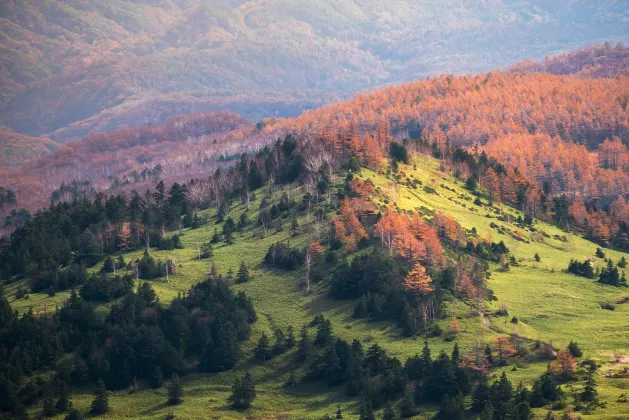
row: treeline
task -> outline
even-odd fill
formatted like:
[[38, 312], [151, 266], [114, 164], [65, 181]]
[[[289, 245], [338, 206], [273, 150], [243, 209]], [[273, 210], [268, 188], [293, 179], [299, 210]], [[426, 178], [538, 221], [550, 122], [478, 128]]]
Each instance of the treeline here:
[[[590, 361], [583, 362], [584, 371], [577, 373], [575, 357], [582, 356], [578, 344], [571, 342], [567, 349], [561, 351], [545, 373], [536, 379], [531, 390], [520, 385], [515, 388], [504, 373], [491, 383], [484, 369], [478, 369], [479, 365], [490, 366], [494, 364], [503, 366], [517, 355], [510, 342], [502, 337], [496, 340], [493, 350], [488, 344], [484, 351], [462, 355], [456, 343], [450, 355], [442, 351], [434, 358], [426, 341], [420, 352], [403, 363], [376, 343], [367, 348], [356, 338], [350, 343], [334, 335], [330, 321], [318, 314], [309, 325], [303, 327], [296, 341], [290, 328], [288, 337], [279, 330], [273, 346], [265, 334], [261, 337], [252, 354], [260, 364], [296, 345], [292, 360], [293, 366], [302, 366], [301, 377], [291, 372], [285, 386], [290, 388], [299, 383], [322, 382], [330, 386], [343, 388], [347, 396], [358, 399], [358, 413], [361, 419], [375, 419], [374, 410], [384, 408], [385, 419], [406, 418], [419, 414], [418, 405], [430, 403], [439, 405], [436, 420], [457, 420], [480, 415], [482, 419], [507, 420], [529, 420], [532, 416], [532, 409], [552, 405], [552, 409], [565, 409], [567, 405], [566, 395], [559, 386], [569, 381], [584, 380], [584, 391], [576, 397], [576, 407], [581, 410], [596, 403], [598, 393]], [[237, 380], [232, 398], [241, 393], [241, 383]], [[247, 401], [247, 408], [255, 397], [255, 388], [251, 382], [252, 391]], [[483, 359], [482, 363], [474, 363], [475, 359]]]
[[[47, 316], [36, 316], [30, 312], [18, 317], [11, 309], [4, 295], [0, 299], [0, 410], [20, 415], [25, 408], [60, 386], [93, 384], [101, 380], [108, 389], [121, 389], [129, 387], [137, 380], [147, 380], [152, 387], [160, 387], [166, 378], [193, 372], [217, 372], [231, 369], [240, 356], [240, 342], [248, 338], [250, 326], [257, 317], [250, 299], [242, 292], [234, 293], [219, 274], [192, 287], [188, 292], [175, 298], [169, 305], [162, 305], [149, 283], [142, 283], [135, 293], [130, 290], [105, 314], [97, 311], [95, 306], [74, 292], [62, 307]], [[55, 372], [50, 382], [34, 374], [48, 370]]]
[[[106, 255], [113, 255], [120, 251], [154, 247], [162, 249], [171, 249], [178, 246], [175, 237], [166, 237], [165, 232], [192, 226], [200, 221], [193, 214], [194, 210], [214, 206], [218, 209], [220, 221], [227, 214], [234, 199], [250, 200], [252, 192], [268, 183], [289, 183], [306, 177], [304, 149], [300, 147], [295, 139], [289, 136], [282, 141], [278, 141], [273, 148], [266, 148], [251, 159], [243, 157], [238, 165], [227, 170], [220, 169], [208, 179], [191, 181], [186, 184], [174, 183], [169, 189], [161, 180], [153, 191], [147, 191], [141, 195], [134, 191], [128, 197], [124, 195], [108, 196], [97, 194], [93, 200], [76, 197], [75, 201], [52, 204], [49, 208], [38, 213], [12, 234], [10, 239], [4, 238], [0, 258], [0, 277], [5, 279], [15, 276], [34, 276], [40, 273], [53, 272], [59, 268], [84, 262], [90, 268]], [[319, 179], [318, 188], [325, 193], [327, 182], [325, 167], [310, 170], [308, 174]], [[223, 230], [228, 236], [234, 229]]]

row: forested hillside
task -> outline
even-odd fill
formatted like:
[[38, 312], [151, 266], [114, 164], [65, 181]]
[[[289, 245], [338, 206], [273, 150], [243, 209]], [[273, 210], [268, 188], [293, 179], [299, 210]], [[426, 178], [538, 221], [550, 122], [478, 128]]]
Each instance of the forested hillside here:
[[[324, 419], [334, 415], [352, 419], [405, 418], [527, 420], [533, 415], [549, 418], [610, 418], [628, 413], [625, 336], [627, 304], [626, 253], [596, 245], [577, 235], [541, 221], [526, 203], [534, 185], [524, 180], [509, 189], [478, 181], [507, 174], [504, 165], [492, 158], [423, 139], [395, 142], [386, 132], [365, 137], [296, 139], [290, 135], [229, 168], [181, 184], [158, 182], [142, 193], [99, 195], [56, 204], [27, 220], [0, 244], [0, 274], [4, 288], [0, 302], [1, 410], [9, 416], [199, 418], [211, 413], [222, 418], [277, 417]], [[556, 201], [544, 190], [539, 210], [552, 213]], [[522, 211], [502, 203], [523, 197]], [[459, 170], [467, 165], [470, 176]]]
[[50, 153], [58, 147], [56, 143], [47, 138], [41, 137], [32, 137], [19, 134], [0, 125], [0, 169], [6, 170], [12, 168], [17, 168], [29, 161]]
[[536, 72], [558, 74], [569, 74], [581, 77], [603, 78], [608, 77], [613, 77], [621, 74], [627, 76], [629, 71], [629, 49], [623, 43], [619, 42], [616, 46], [606, 43], [602, 45], [596, 45], [583, 49], [568, 53], [564, 53], [553, 57], [546, 57], [543, 62], [536, 62], [532, 60], [528, 60], [522, 61], [510, 67], [510, 70], [516, 72]]
[[597, 42], [627, 40], [627, 10], [623, 2], [575, 1], [481, 1], [366, 1], [358, 0], [326, 1], [262, 0], [204, 2], [199, 0], [82, 2], [73, 0], [25, 1], [10, 0], [0, 4], [0, 85], [3, 91], [0, 122], [15, 131], [31, 135], [46, 135], [60, 143], [82, 138], [95, 130], [109, 131], [128, 126], [162, 122], [181, 112], [204, 112], [228, 109], [255, 120], [273, 116], [297, 116], [299, 112], [382, 84], [414, 80], [429, 75], [486, 71], [529, 58], [537, 59]]

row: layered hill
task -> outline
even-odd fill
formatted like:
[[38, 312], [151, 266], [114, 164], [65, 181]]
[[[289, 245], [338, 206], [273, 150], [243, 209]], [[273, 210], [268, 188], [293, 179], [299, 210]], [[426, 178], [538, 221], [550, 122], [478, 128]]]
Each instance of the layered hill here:
[[[76, 140], [95, 130], [109, 130], [152, 122], [162, 122], [181, 111], [205, 112], [221, 108], [243, 113], [244, 117], [256, 120], [271, 116], [295, 116], [301, 111], [377, 85], [407, 81], [435, 74], [487, 71], [527, 58], [537, 58], [600, 41], [627, 37], [626, 11], [621, 2], [575, 2], [499, 1], [471, 3], [459, 0], [437, 1], [368, 2], [352, 0], [316, 2], [276, 0], [202, 2], [198, 0], [158, 2], [147, 1], [81, 2], [69, 0], [53, 0], [43, 3], [32, 1], [8, 1], [1, 6], [2, 56], [1, 82], [4, 92], [1, 123], [18, 132], [33, 135], [47, 134], [57, 142]], [[138, 117], [130, 120], [126, 115], [130, 112]]]
[[552, 57], [547, 57], [541, 62], [536, 62], [532, 60], [527, 60], [517, 63], [509, 68], [510, 71], [517, 72], [536, 72], [556, 74], [568, 74], [583, 77], [599, 78], [612, 77], [619, 75], [627, 76], [629, 73], [629, 48], [625, 47], [623, 43], [618, 43], [615, 47], [608, 43], [601, 45], [596, 45], [569, 53], [565, 53]]
[[27, 162], [48, 154], [54, 151], [59, 145], [47, 138], [41, 137], [32, 137], [16, 133], [5, 127], [0, 126], [0, 170], [5, 170], [19, 167]]

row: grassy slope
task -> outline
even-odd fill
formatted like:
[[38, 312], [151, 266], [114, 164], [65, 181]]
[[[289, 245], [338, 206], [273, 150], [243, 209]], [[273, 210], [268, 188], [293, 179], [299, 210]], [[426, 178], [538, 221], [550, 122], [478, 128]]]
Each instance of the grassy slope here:
[[[560, 273], [572, 257], [593, 256], [596, 245], [577, 237], [571, 237], [568, 243], [550, 239], [543, 243], [524, 243], [493, 231], [494, 240], [503, 240], [521, 262], [508, 273], [494, 272], [489, 284], [500, 301], [489, 305], [488, 313], [492, 313], [500, 303], [505, 303], [511, 315], [520, 319], [518, 326], [505, 322], [505, 318], [491, 318], [491, 331], [484, 328], [477, 313], [460, 301], [448, 306], [449, 314], [459, 316], [462, 329], [457, 341], [464, 351], [470, 348], [475, 338], [479, 336], [488, 341], [498, 332], [517, 332], [531, 339], [553, 340], [555, 346], [564, 346], [571, 339], [579, 341], [586, 355], [606, 365], [612, 352], [629, 353], [626, 337], [620, 332], [629, 330], [629, 305], [618, 305], [614, 312], [601, 309], [599, 302], [615, 302], [629, 291], [598, 285], [594, 281]], [[214, 223], [184, 233], [184, 250], [152, 252], [159, 258], [175, 258], [179, 271], [167, 282], [163, 279], [151, 282], [164, 303], [204, 277], [213, 261], [221, 272], [236, 271], [242, 260], [250, 269], [252, 281], [235, 287], [246, 291], [253, 299], [259, 317], [245, 351], [248, 355], [262, 332], [271, 333], [273, 327], [285, 328], [290, 324], [297, 330], [320, 312], [332, 320], [336, 334], [346, 339], [360, 338], [366, 344], [377, 342], [393, 354], [404, 359], [420, 350], [424, 338], [401, 338], [396, 328], [389, 323], [372, 323], [351, 318], [352, 302], [327, 301], [324, 288], [320, 285], [308, 296], [298, 288], [300, 272], [287, 272], [262, 268], [261, 262], [270, 244], [290, 237], [288, 219], [282, 232], [269, 231], [264, 239], [252, 239], [252, 230], [237, 235], [234, 245], [217, 247], [212, 260], [195, 261], [197, 244], [207, 240], [214, 230]], [[110, 400], [111, 412], [102, 418], [162, 418], [171, 410], [180, 418], [321, 418], [326, 412], [332, 414], [339, 403], [346, 414], [355, 413], [355, 403], [346, 399], [342, 390], [308, 385], [289, 390], [282, 388], [291, 370], [290, 354], [270, 361], [263, 366], [253, 365], [245, 358], [234, 371], [213, 375], [189, 375], [184, 378], [185, 404], [172, 408], [165, 406], [166, 387], [156, 390], [144, 389], [132, 395], [125, 391], [112, 394]], [[390, 180], [381, 174], [363, 170], [362, 178], [371, 178], [386, 196], [395, 198], [400, 208], [409, 209], [423, 206], [429, 209], [440, 209], [451, 214], [466, 228], [476, 227], [480, 235], [488, 236], [492, 221], [515, 231], [517, 227], [487, 216], [487, 207], [479, 208], [458, 196], [468, 194], [453, 180], [436, 171], [436, 162], [417, 157], [417, 169], [406, 168], [406, 173], [436, 188], [437, 195], [397, 185], [394, 193]], [[257, 384], [258, 395], [253, 408], [244, 413], [228, 410], [226, 402], [234, 377], [251, 367]], [[599, 391], [609, 405], [584, 418], [628, 418], [629, 404], [615, 404], [618, 395], [629, 390], [629, 380], [614, 380], [598, 377]], [[513, 381], [528, 384], [546, 368], [542, 362], [507, 373]], [[46, 295], [31, 295], [29, 299], [11, 303], [22, 312], [31, 304], [36, 311], [42, 310]], [[87, 390], [72, 397], [74, 405], [86, 413], [92, 398]], [[442, 348], [449, 352], [452, 346], [441, 338], [429, 339], [434, 355]], [[537, 226], [551, 236], [565, 232], [539, 222]], [[64, 300], [68, 293], [60, 293], [49, 299], [48, 309]], [[260, 195], [252, 205], [249, 219], [257, 219]], [[295, 246], [309, 242], [306, 234], [290, 239]], [[245, 208], [241, 205], [233, 210], [232, 216], [235, 220]], [[622, 254], [607, 250], [608, 255], [617, 260]], [[539, 263], [531, 262], [536, 251], [543, 260]], [[428, 415], [435, 407], [424, 407], [424, 415]], [[445, 330], [449, 323], [447, 319], [440, 322]], [[140, 253], [125, 255], [127, 261]], [[306, 224], [305, 218], [300, 218], [300, 227]], [[16, 286], [6, 290], [11, 296]], [[441, 183], [456, 192], [441, 188]], [[516, 217], [516, 210], [506, 209]], [[276, 192], [276, 202], [281, 192]]]

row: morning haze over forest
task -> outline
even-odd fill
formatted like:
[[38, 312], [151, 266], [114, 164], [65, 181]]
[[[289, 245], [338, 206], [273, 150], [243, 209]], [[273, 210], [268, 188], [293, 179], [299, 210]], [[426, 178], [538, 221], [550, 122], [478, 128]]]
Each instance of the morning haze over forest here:
[[629, 3], [625, 0], [334, 0], [6, 0], [0, 3], [0, 418], [301, 419], [569, 420], [629, 418], [629, 267]]

